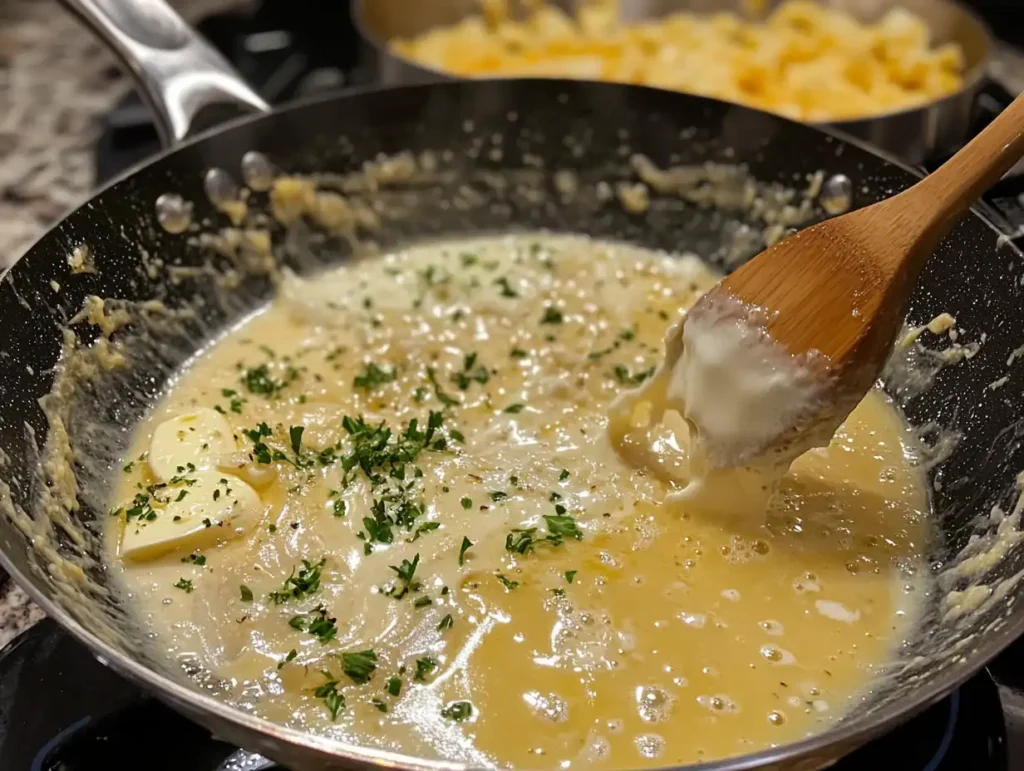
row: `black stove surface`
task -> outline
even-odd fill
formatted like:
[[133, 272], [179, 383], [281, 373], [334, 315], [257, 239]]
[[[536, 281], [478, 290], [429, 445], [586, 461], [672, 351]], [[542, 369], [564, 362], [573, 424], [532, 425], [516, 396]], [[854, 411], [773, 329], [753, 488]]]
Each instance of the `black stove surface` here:
[[[212, 738], [206, 730], [151, 699], [104, 666], [48, 619], [14, 641], [0, 655], [0, 769], [7, 771], [138, 771], [142, 757], [146, 771], [225, 771], [273, 767]], [[984, 671], [942, 702], [834, 765], [835, 771], [859, 771], [863, 769], [897, 769], [903, 771], [1005, 771], [1024, 768], [1024, 757], [1009, 754], [1007, 736], [999, 690], [991, 675]]]

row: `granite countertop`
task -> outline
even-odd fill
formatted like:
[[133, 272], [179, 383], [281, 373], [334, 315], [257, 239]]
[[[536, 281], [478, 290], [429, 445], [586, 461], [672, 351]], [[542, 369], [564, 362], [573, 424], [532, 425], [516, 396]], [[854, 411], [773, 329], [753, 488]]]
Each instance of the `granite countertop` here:
[[[94, 183], [92, 150], [100, 132], [100, 119], [131, 86], [120, 72], [112, 55], [68, 13], [52, 0], [0, 0], [0, 267], [11, 264], [63, 214], [87, 199]], [[12, 582], [0, 586], [0, 647], [43, 617], [42, 613]], [[186, 18], [194, 19], [213, 11], [240, 5], [239, 0], [171, 0]]]
[[[86, 200], [94, 184], [92, 151], [100, 131], [99, 119], [131, 86], [119, 71], [112, 56], [64, 10], [50, 0], [0, 0], [0, 266], [11, 264], [66, 211]], [[43, 617], [41, 613], [12, 582], [0, 586], [0, 647]], [[1024, 55], [1005, 48], [998, 51], [993, 73], [1013, 93], [1024, 92]], [[244, 4], [247, 0], [171, 0], [186, 18], [194, 19], [213, 11]]]

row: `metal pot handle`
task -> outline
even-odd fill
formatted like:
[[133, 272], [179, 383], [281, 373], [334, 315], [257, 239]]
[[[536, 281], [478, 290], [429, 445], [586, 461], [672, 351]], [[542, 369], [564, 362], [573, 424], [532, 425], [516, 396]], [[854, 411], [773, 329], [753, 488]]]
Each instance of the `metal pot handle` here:
[[162, 0], [61, 0], [63, 5], [87, 24], [97, 35], [127, 66], [139, 90], [153, 112], [159, 136], [164, 146], [172, 146], [232, 115], [242, 112], [269, 112], [270, 106], [245, 83], [228, 61]]

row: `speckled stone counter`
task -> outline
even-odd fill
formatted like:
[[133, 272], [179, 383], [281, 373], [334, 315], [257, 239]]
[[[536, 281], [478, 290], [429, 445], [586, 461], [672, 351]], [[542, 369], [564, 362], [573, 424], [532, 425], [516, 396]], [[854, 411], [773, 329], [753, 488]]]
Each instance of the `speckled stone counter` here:
[[[112, 56], [80, 25], [56, 3], [49, 0], [0, 0], [0, 264], [7, 265], [17, 259], [59, 216], [85, 199], [93, 185], [91, 149], [99, 133], [99, 119], [130, 86], [120, 73]], [[194, 18], [215, 9], [240, 4], [229, 0], [181, 0], [175, 3], [186, 17]]]
[[[0, 267], [13, 263], [56, 219], [85, 200], [93, 186], [92, 148], [100, 132], [100, 119], [131, 86], [119, 71], [113, 58], [96, 40], [53, 0], [0, 0]], [[5, 580], [0, 587], [0, 647], [44, 616], [13, 583]], [[173, 3], [186, 17], [194, 19], [215, 10], [242, 5], [238, 0], [179, 0]]]

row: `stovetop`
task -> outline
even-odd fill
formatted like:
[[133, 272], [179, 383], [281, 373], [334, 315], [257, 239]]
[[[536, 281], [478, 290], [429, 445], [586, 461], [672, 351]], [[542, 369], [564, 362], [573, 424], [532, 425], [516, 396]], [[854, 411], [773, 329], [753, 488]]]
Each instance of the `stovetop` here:
[[[248, 771], [273, 766], [212, 738], [206, 730], [175, 714], [107, 669], [50, 621], [44, 621], [0, 651], [0, 771], [157, 771]], [[879, 768], [909, 771], [1001, 771], [1024, 769], [1024, 645], [1021, 641], [948, 698], [832, 767], [838, 771]], [[368, 81], [357, 57], [357, 36], [348, 21], [348, 0], [264, 0], [251, 11], [217, 15], [199, 24], [201, 31], [223, 51], [266, 99], [272, 103]], [[96, 151], [97, 180], [102, 182], [159, 150], [156, 133], [141, 102], [129, 94], [106, 119]], [[1024, 184], [1020, 178], [1003, 181], [988, 197], [988, 203], [1009, 232], [1024, 231]], [[978, 99], [978, 129], [1009, 101], [1010, 95], [993, 82]], [[1001, 19], [1012, 23], [1019, 0], [976, 0], [975, 4], [998, 29]]]

